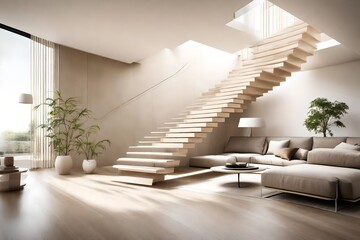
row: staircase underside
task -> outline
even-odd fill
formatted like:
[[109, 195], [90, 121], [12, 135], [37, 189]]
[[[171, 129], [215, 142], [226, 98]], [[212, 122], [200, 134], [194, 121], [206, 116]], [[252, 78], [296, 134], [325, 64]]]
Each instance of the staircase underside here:
[[309, 25], [302, 23], [288, 28], [252, 47], [252, 57], [242, 62], [241, 65], [232, 70], [227, 78], [206, 92], [176, 118], [160, 127], [158, 131], [152, 132], [135, 146], [130, 146], [126, 157], [119, 158], [113, 167], [118, 169], [120, 174], [118, 181], [138, 184], [151, 185], [155, 182], [164, 180], [164, 175], [174, 173], [174, 168], [180, 164], [180, 159], [186, 157], [189, 149], [195, 148], [196, 143], [201, 143], [209, 133], [233, 113], [242, 113], [248, 105], [277, 86], [294, 72], [301, 70], [301, 65], [306, 62], [307, 57], [313, 55], [316, 50], [316, 45], [320, 40], [320, 33]]

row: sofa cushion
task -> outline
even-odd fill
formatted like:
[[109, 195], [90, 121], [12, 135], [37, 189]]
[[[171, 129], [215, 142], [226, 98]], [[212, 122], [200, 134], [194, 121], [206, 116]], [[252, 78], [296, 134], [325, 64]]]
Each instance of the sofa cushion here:
[[302, 164], [300, 165], [284, 167], [279, 169], [270, 169], [264, 172], [261, 177], [262, 184], [263, 186], [292, 191], [324, 197], [335, 198], [336, 192], [336, 184], [338, 181], [339, 191], [339, 198], [350, 200], [355, 200], [360, 198], [360, 170], [357, 169], [318, 165], [306, 164]]
[[268, 148], [266, 154], [274, 154], [275, 152], [276, 151], [282, 148], [287, 148], [289, 145], [290, 140], [279, 140], [281, 141], [270, 140], [268, 144]]
[[279, 157], [283, 159], [289, 160], [292, 159], [292, 158], [296, 152], [297, 152], [298, 148], [282, 148], [275, 151], [275, 156]]
[[264, 164], [282, 166], [287, 166], [289, 165], [302, 164], [307, 162], [303, 160], [294, 160], [288, 161], [290, 160], [285, 160], [279, 157], [277, 157], [274, 155], [254, 155], [256, 156], [251, 156], [250, 161], [251, 163], [260, 164]]
[[233, 136], [231, 137], [230, 137], [228, 142], [224, 150], [224, 153], [257, 153], [261, 154], [263, 151], [265, 143], [265, 137], [245, 137]]
[[358, 169], [348, 168], [344, 168], [327, 166], [323, 166], [321, 167], [326, 167], [326, 171], [322, 168], [319, 170], [326, 172], [330, 175], [337, 177], [339, 180], [339, 193], [341, 198], [343, 199], [352, 200], [356, 200], [360, 198], [360, 170]]
[[299, 148], [296, 152], [293, 157], [294, 159], [305, 160], [307, 159], [307, 156], [309, 151], [306, 149]]
[[209, 167], [225, 165], [227, 162], [232, 163], [236, 162], [236, 158], [235, 156], [227, 155], [204, 155], [206, 156], [201, 156], [191, 157], [189, 163], [190, 166], [193, 167], [204, 167], [208, 168]]
[[336, 189], [338, 181], [336, 177], [332, 176], [316, 167], [312, 168], [307, 164], [299, 164], [301, 165], [289, 166], [283, 168], [269, 169], [262, 173], [261, 178], [261, 183], [263, 186], [306, 194], [316, 195], [317, 196], [335, 199], [336, 195]]
[[360, 169], [360, 152], [358, 151], [350, 150], [328, 149], [315, 149], [311, 151], [310, 151], [308, 155], [308, 159], [307, 160], [309, 164], [313, 164], [326, 165], [351, 168], [356, 168]]
[[345, 142], [346, 140], [346, 138], [344, 137], [313, 137], [313, 149], [320, 148], [333, 148], [342, 142]]
[[358, 150], [360, 150], [360, 146], [352, 144], [341, 142], [343, 143], [338, 144], [334, 149], [352, 150], [360, 151]]

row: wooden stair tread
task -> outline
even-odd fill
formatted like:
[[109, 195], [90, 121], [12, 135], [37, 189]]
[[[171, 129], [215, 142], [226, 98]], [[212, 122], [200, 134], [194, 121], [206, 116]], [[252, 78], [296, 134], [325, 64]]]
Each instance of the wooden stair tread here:
[[201, 143], [203, 139], [204, 138], [194, 137], [186, 137], [182, 138], [178, 137], [176, 138], [163, 138], [162, 137], [161, 142], [172, 143]]
[[125, 158], [119, 158], [117, 161], [118, 165], [137, 166], [156, 167], [170, 168], [178, 166], [180, 164], [180, 160], [166, 159], [161, 159], [141, 158], [129, 158], [123, 157]]
[[267, 68], [280, 63], [284, 63], [286, 62], [293, 65], [300, 67], [305, 61], [302, 59], [297, 58], [291, 55], [287, 55], [289, 56], [279, 56], [272, 58], [265, 59], [258, 60], [260, 59], [252, 59], [247, 61], [243, 63], [241, 68], [234, 69], [232, 72], [234, 73], [242, 71], [248, 71], [251, 69], [260, 69], [264, 67]]
[[162, 149], [171, 150], [175, 150], [182, 149], [182, 147], [166, 146], [149, 145], [138, 145], [134, 146], [129, 146], [129, 149], [154, 149], [158, 150]]
[[269, 50], [253, 54], [253, 59], [255, 59], [266, 56], [274, 55], [278, 55], [280, 56], [285, 54], [286, 52], [296, 48], [301, 49], [306, 52], [310, 53], [314, 53], [316, 47], [314, 47], [302, 41], [298, 41], [298, 42], [291, 44], [287, 46], [280, 47], [275, 49], [269, 49]]
[[124, 165], [113, 165], [113, 167], [119, 169], [117, 170], [131, 171], [145, 173], [162, 174], [166, 174], [173, 173], [175, 169], [171, 168], [155, 167], [142, 166]]
[[278, 82], [272, 82], [264, 81], [260, 79], [254, 79], [251, 81], [249, 81], [245, 83], [242, 82], [238, 83], [227, 83], [220, 86], [218, 86], [222, 88], [223, 89], [229, 89], [238, 87], [249, 86], [259, 86], [260, 88], [265, 86], [270, 88], [274, 86], [278, 85]]
[[184, 119], [184, 122], [187, 123], [195, 123], [200, 122], [204, 123], [209, 122], [213, 122], [218, 123], [225, 122], [225, 118], [219, 118], [213, 117], [211, 118], [205, 118], [189, 119]]
[[205, 133], [210, 132], [212, 132], [212, 128], [203, 128], [199, 127], [197, 128], [174, 128], [170, 129], [169, 133], [179, 133], [194, 132], [194, 133], [201, 132]]
[[179, 138], [184, 137], [206, 137], [207, 134], [205, 133], [195, 133], [189, 132], [191, 133], [170, 133], [166, 134], [167, 139], [168, 138], [173, 137], [181, 137]]
[[143, 173], [130, 172], [126, 172], [126, 173], [125, 177], [122, 170], [122, 174], [117, 177], [114, 181], [115, 182], [125, 183], [130, 184], [135, 184], [140, 185], [151, 186], [155, 183], [157, 182], [164, 181], [165, 180], [164, 175], [155, 174]]
[[280, 47], [291, 44], [294, 42], [301, 40], [306, 42], [314, 47], [316, 47], [316, 42], [318, 42], [318, 40], [317, 40], [308, 33], [306, 32], [302, 33], [300, 33], [296, 35], [294, 35], [286, 39], [282, 39], [275, 42], [272, 42], [261, 45], [257, 45], [257, 46], [251, 48], [251, 50], [253, 54], [258, 53], [272, 49]]
[[263, 40], [257, 44], [255, 45], [260, 46], [270, 43], [279, 41], [280, 40], [291, 37], [298, 34], [307, 33], [311, 35], [316, 39], [319, 41], [320, 41], [320, 39], [316, 30], [310, 26], [308, 24], [307, 26], [305, 25], [301, 26], [299, 24], [297, 28], [297, 26], [293, 26], [283, 30], [284, 31], [279, 32], [276, 34]]
[[176, 125], [177, 128], [183, 128], [200, 127], [217, 127], [218, 125], [218, 123], [212, 122], [199, 122], [195, 123], [184, 123]]
[[[194, 110], [189, 112], [188, 114], [194, 114], [194, 115], [198, 114], [215, 113], [225, 113], [223, 112], [229, 113], [234, 112], [234, 108], [216, 108], [212, 109], [208, 109]], [[217, 95], [222, 96], [228, 95], [233, 93], [217, 93]]]
[[192, 148], [196, 145], [192, 143], [165, 143], [159, 142], [161, 143], [153, 143], [152, 146], [167, 147], [172, 147], [176, 148], [174, 147], [181, 148]]
[[125, 154], [130, 155], [134, 155], [151, 156], [155, 156], [174, 157], [185, 157], [187, 154], [188, 153], [183, 151], [175, 152], [140, 152], [142, 151], [137, 152], [131, 151], [129, 151]]
[[184, 117], [189, 119], [193, 118], [198, 118], [215, 117], [222, 117], [227, 118], [231, 115], [228, 113], [206, 113], [202, 114], [189, 114]]

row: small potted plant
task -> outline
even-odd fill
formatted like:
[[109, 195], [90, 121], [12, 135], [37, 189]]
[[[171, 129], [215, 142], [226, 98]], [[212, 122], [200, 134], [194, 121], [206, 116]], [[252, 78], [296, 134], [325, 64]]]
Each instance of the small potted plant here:
[[96, 168], [97, 164], [96, 160], [95, 158], [104, 151], [105, 151], [107, 146], [110, 146], [110, 142], [108, 139], [104, 139], [99, 141], [92, 140], [91, 137], [92, 135], [98, 133], [99, 129], [101, 128], [97, 125], [92, 125], [86, 130], [82, 136], [76, 139], [75, 144], [76, 149], [79, 154], [83, 154], [85, 155], [85, 159], [83, 160], [82, 167], [85, 173], [93, 173]]
[[46, 106], [49, 110], [46, 122], [38, 126], [46, 131], [47, 133], [46, 137], [50, 138], [50, 144], [57, 154], [55, 161], [55, 168], [58, 174], [62, 175], [65, 174], [69, 174], [72, 167], [72, 159], [70, 154], [74, 149], [75, 140], [84, 134], [83, 126], [86, 120], [90, 117], [91, 112], [88, 108], [79, 108], [80, 103], [78, 99], [73, 97], [67, 98], [63, 98], [60, 91], [56, 91], [54, 98], [47, 98], [45, 102], [34, 107], [36, 111], [38, 109], [42, 106]]

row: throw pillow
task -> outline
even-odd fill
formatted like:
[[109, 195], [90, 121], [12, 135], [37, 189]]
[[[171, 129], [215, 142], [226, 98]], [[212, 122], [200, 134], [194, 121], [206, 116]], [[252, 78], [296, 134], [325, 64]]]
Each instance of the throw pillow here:
[[360, 146], [357, 146], [352, 144], [341, 142], [343, 143], [341, 143], [336, 146], [335, 147], [334, 149], [352, 150], [360, 151]]
[[266, 154], [274, 154], [276, 150], [280, 149], [281, 148], [287, 148], [289, 146], [289, 142], [291, 141], [287, 140], [277, 141], [270, 140], [269, 142], [269, 146]]
[[282, 159], [291, 160], [295, 153], [297, 152], [298, 148], [281, 148], [275, 151], [275, 156], [282, 158]]
[[305, 149], [299, 148], [296, 152], [293, 157], [295, 158], [293, 159], [306, 160], [307, 160], [307, 156], [309, 151]]

